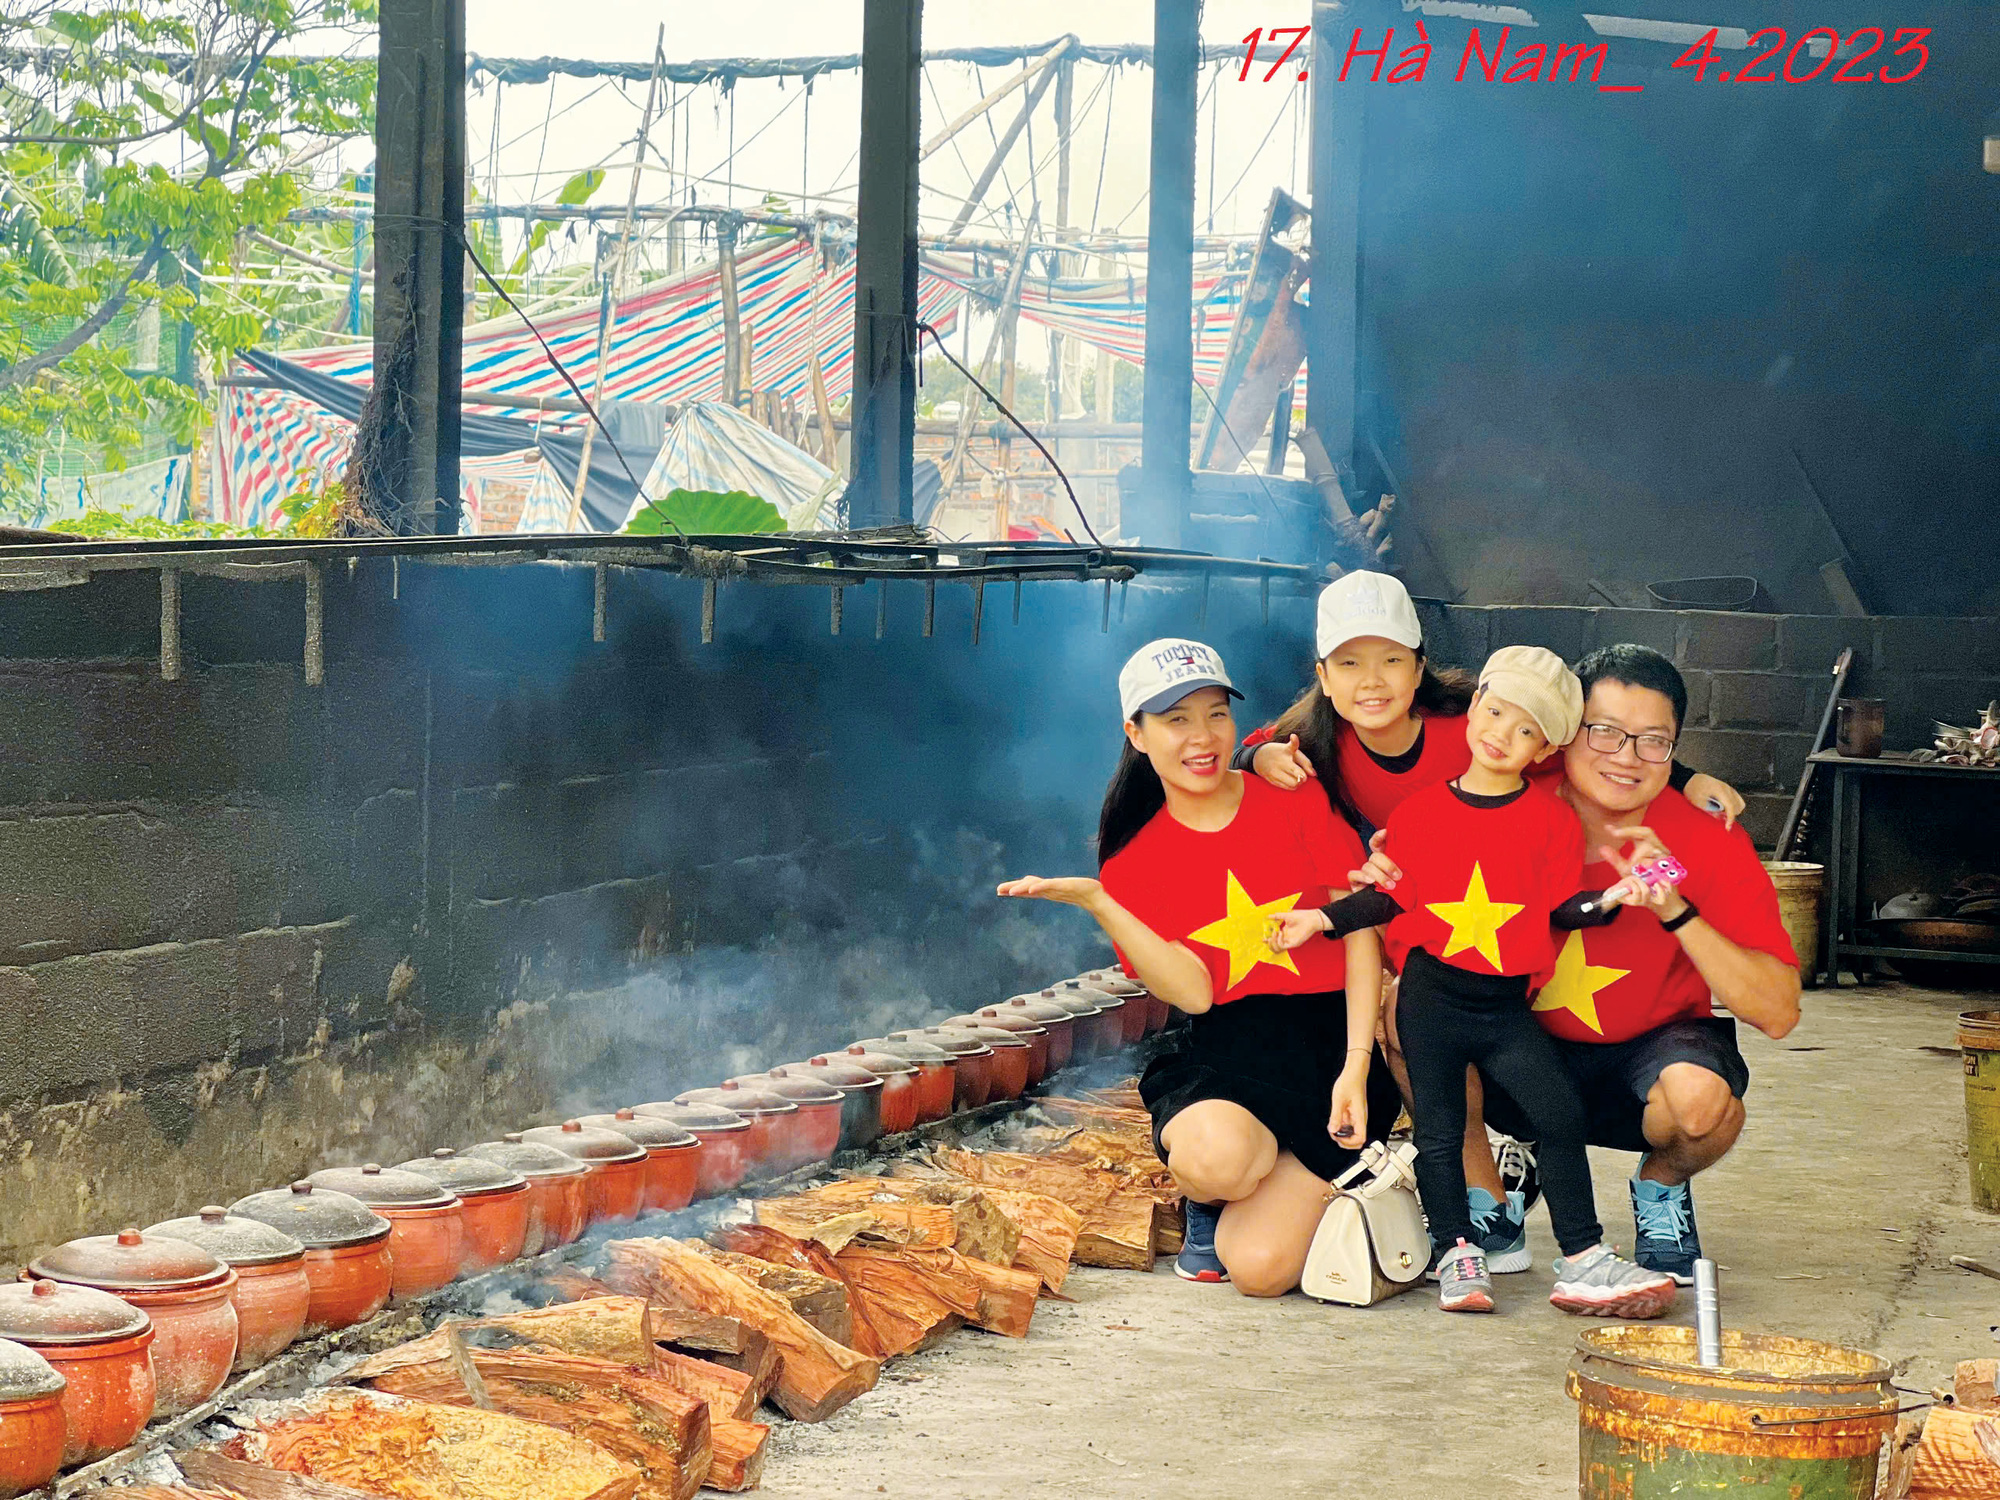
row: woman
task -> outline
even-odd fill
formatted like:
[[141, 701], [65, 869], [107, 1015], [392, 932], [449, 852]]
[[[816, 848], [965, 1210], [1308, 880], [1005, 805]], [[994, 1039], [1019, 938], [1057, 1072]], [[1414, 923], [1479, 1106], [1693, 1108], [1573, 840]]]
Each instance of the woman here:
[[1103, 805], [1099, 835], [1100, 879], [1027, 877], [999, 886], [999, 895], [1055, 900], [1089, 911], [1117, 947], [1126, 967], [1158, 997], [1193, 1018], [1179, 1049], [1155, 1058], [1140, 1081], [1160, 1152], [1188, 1199], [1186, 1243], [1175, 1269], [1190, 1281], [1231, 1281], [1248, 1296], [1280, 1296], [1297, 1285], [1331, 1179], [1352, 1163], [1364, 1142], [1383, 1139], [1397, 1112], [1398, 1093], [1373, 1050], [1381, 975], [1379, 939], [1369, 930], [1336, 942], [1321, 936], [1288, 953], [1275, 953], [1265, 940], [1275, 915], [1343, 893], [1361, 842], [1311, 790], [1281, 791], [1228, 766], [1237, 739], [1229, 699], [1238, 696], [1216, 654], [1198, 642], [1161, 639], [1136, 652], [1119, 675], [1126, 743]]

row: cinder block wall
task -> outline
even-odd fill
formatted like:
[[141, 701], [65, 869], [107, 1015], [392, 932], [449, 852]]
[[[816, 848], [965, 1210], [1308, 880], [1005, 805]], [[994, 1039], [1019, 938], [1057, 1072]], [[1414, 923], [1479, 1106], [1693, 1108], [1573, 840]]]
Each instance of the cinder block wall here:
[[1574, 661], [1595, 646], [1627, 640], [1651, 646], [1671, 657], [1686, 675], [1690, 701], [1680, 757], [1689, 765], [1727, 779], [1749, 797], [1746, 825], [1763, 848], [1774, 844], [1830, 692], [1832, 666], [1843, 646], [1856, 652], [1846, 695], [1886, 700], [1885, 748], [1906, 750], [1931, 743], [1933, 720], [1968, 723], [2000, 693], [2000, 618], [1838, 617], [1517, 606], [1451, 606], [1426, 605], [1427, 629], [1439, 659], [1474, 667], [1490, 649], [1507, 644], [1543, 645]]

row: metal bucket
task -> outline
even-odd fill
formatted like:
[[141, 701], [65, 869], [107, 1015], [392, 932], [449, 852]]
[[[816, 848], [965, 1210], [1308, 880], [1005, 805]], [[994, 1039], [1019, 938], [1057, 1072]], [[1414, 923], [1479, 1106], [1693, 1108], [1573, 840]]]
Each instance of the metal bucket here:
[[1991, 1212], [2000, 1211], [2000, 1011], [1965, 1011], [1960, 1017], [1958, 1041], [1962, 1051], [1971, 1196], [1974, 1207]]
[[1585, 1500], [1650, 1500], [1725, 1491], [1741, 1500], [1868, 1500], [1875, 1494], [1881, 1443], [1896, 1421], [1897, 1400], [1887, 1365], [1871, 1354], [1806, 1339], [1725, 1331], [1722, 1367], [1711, 1369], [1697, 1363], [1694, 1329], [1648, 1324], [1598, 1328], [1580, 1336], [1565, 1388], [1580, 1403], [1579, 1495]]
[[1825, 871], [1823, 865], [1809, 862], [1766, 860], [1764, 866], [1777, 892], [1782, 923], [1794, 948], [1802, 981], [1811, 982], [1816, 972], [1821, 931]]

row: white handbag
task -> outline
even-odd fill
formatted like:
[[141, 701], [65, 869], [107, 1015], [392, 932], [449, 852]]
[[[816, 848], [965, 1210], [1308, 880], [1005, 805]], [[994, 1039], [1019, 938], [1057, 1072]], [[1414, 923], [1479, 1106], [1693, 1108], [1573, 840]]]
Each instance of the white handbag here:
[[1407, 1142], [1394, 1146], [1372, 1142], [1363, 1149], [1360, 1161], [1332, 1185], [1324, 1214], [1309, 1248], [1301, 1280], [1301, 1290], [1318, 1300], [1367, 1307], [1419, 1283], [1428, 1265], [1430, 1245], [1416, 1190], [1414, 1146]]

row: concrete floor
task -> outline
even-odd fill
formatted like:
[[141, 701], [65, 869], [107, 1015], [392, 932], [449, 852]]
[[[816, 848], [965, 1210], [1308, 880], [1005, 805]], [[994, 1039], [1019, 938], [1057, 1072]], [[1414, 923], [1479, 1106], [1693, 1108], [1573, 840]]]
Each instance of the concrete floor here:
[[[1445, 1316], [1420, 1292], [1368, 1309], [1330, 1308], [1296, 1295], [1271, 1303], [1177, 1281], [1164, 1263], [1152, 1274], [1079, 1269], [1065, 1287], [1076, 1303], [1043, 1302], [1025, 1342], [966, 1330], [937, 1349], [891, 1364], [877, 1389], [824, 1425], [783, 1424], [774, 1436], [764, 1493], [817, 1500], [1104, 1494], [1208, 1500], [1231, 1494], [1430, 1500], [1468, 1491], [1487, 1497], [1575, 1496], [1576, 1417], [1562, 1384], [1573, 1341], [1585, 1323], [1546, 1305], [1552, 1243], [1540, 1208], [1530, 1218], [1537, 1270], [1499, 1279], [1500, 1312], [1486, 1318]], [[1753, 1076], [1750, 1124], [1737, 1150], [1696, 1186], [1705, 1248], [1720, 1262], [1726, 1322], [1871, 1349], [1895, 1365], [1898, 1384], [1925, 1390], [1948, 1377], [1955, 1360], [2000, 1353], [1988, 1328], [2000, 1320], [2000, 1283], [1951, 1267], [1953, 1253], [2000, 1262], [2000, 1221], [1968, 1207], [1960, 1066], [1953, 1042], [1960, 996], [1890, 985], [1807, 993], [1803, 1024], [1778, 1043], [1742, 1029]], [[1600, 1210], [1615, 1243], [1632, 1242], [1626, 1187], [1633, 1159], [1594, 1152]], [[1692, 1323], [1692, 1293], [1682, 1294], [1678, 1320]]]

